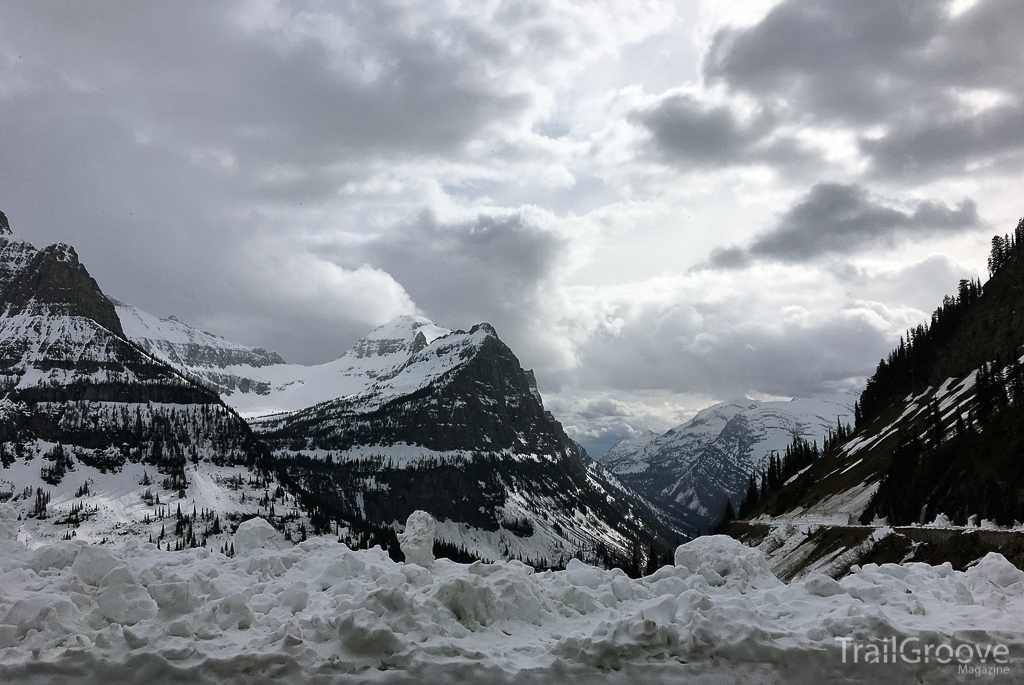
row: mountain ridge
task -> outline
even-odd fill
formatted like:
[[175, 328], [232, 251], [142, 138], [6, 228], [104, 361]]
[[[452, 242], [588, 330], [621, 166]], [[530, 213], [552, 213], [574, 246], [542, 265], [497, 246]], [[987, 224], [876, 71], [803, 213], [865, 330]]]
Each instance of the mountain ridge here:
[[657, 437], [641, 442], [634, 450], [619, 450], [616, 445], [600, 461], [625, 483], [664, 511], [690, 535], [706, 532], [721, 519], [727, 496], [737, 508], [752, 475], [763, 471], [772, 452], [782, 454], [795, 435], [820, 444], [838, 420], [847, 421], [853, 418], [853, 395], [837, 394], [818, 398], [796, 399], [784, 402], [765, 402], [745, 398], [722, 402], [702, 410], [688, 421]]

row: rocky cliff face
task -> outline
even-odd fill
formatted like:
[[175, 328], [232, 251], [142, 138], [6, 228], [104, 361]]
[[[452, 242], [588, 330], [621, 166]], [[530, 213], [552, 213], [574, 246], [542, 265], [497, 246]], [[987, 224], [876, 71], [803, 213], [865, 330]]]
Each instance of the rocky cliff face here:
[[123, 339], [124, 333], [112, 303], [104, 296], [97, 284], [80, 262], [73, 247], [59, 243], [44, 248], [31, 255], [27, 262], [10, 271], [10, 279], [2, 286], [7, 316], [21, 315], [54, 317], [63, 316], [88, 319]]
[[701, 411], [690, 421], [659, 436], [614, 446], [600, 462], [624, 483], [666, 512], [680, 528], [693, 535], [705, 532], [721, 518], [726, 498], [730, 498], [737, 508], [747, 488], [750, 475], [761, 471], [772, 452], [782, 454], [796, 435], [821, 444], [829, 429], [836, 427], [837, 418], [846, 423], [852, 419], [853, 395], [836, 395], [813, 399], [799, 399], [786, 402], [765, 402], [744, 399], [718, 404]]

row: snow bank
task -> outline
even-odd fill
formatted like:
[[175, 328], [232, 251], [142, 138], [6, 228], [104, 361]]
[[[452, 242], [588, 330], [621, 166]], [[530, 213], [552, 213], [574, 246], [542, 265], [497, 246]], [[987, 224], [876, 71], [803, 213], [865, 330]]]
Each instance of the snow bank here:
[[782, 584], [771, 572], [765, 557], [759, 552], [728, 536], [716, 535], [701, 537], [678, 547], [674, 557], [675, 566], [693, 573], [700, 574], [710, 586], [719, 587], [724, 586], [742, 593], [755, 589], [766, 589]]
[[[235, 536], [236, 556], [230, 558], [201, 549], [169, 553], [149, 544], [128, 544], [122, 550], [63, 541], [31, 550], [13, 538], [0, 507], [0, 683], [193, 683], [197, 684], [382, 682], [607, 683], [787, 683], [962, 682], [956, 664], [843, 664], [838, 638], [863, 642], [915, 638], [923, 644], [1008, 644], [1011, 676], [985, 678], [986, 682], [1010, 682], [1019, 677], [1024, 644], [1024, 573], [993, 553], [965, 572], [922, 564], [866, 566], [838, 582], [818, 574], [787, 585], [772, 576], [759, 553], [722, 536], [700, 538], [677, 549], [676, 563], [639, 580], [572, 560], [565, 571], [538, 573], [520, 562], [457, 564], [443, 558], [424, 563], [395, 563], [380, 549], [353, 551], [329, 538], [314, 538], [292, 547], [270, 534], [259, 519], [246, 522]], [[406, 553], [425, 561], [430, 522], [413, 516], [402, 539]]]

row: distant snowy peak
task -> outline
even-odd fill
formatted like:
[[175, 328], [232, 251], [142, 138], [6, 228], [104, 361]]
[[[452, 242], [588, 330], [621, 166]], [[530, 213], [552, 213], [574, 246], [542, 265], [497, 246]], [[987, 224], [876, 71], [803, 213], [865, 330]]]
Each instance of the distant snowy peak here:
[[386, 356], [405, 353], [410, 354], [418, 352], [436, 339], [452, 332], [448, 329], [438, 326], [428, 319], [419, 316], [408, 315], [397, 318], [379, 327], [355, 344], [346, 354], [360, 358], [371, 356]]
[[109, 298], [114, 305], [126, 336], [152, 355], [172, 365], [195, 373], [201, 368], [222, 369], [229, 366], [242, 365], [257, 367], [286, 363], [278, 354], [232, 342], [223, 338], [188, 325], [172, 316], [162, 319], [129, 304]]
[[615, 473], [624, 473], [636, 470], [643, 470], [646, 466], [640, 458], [646, 447], [661, 436], [656, 431], [644, 430], [615, 444], [601, 457], [600, 462], [604, 467]]
[[681, 426], [669, 431], [670, 434], [678, 431], [691, 433], [701, 429], [717, 432], [738, 414], [754, 411], [763, 405], [760, 401], [743, 398], [720, 403], [704, 409], [697, 413], [692, 419]]
[[[249, 402], [243, 410], [248, 416], [259, 416], [257, 407], [282, 407], [285, 412], [297, 411], [327, 402], [334, 402], [346, 406], [346, 411], [369, 412], [397, 399], [422, 390], [448, 376], [474, 359], [488, 339], [497, 339], [494, 329], [486, 323], [476, 325], [469, 331], [448, 331], [421, 317], [401, 317], [371, 332], [335, 361], [314, 367], [290, 366], [268, 368], [263, 376], [271, 379], [269, 394], [258, 403]], [[427, 333], [432, 339], [427, 343]]]
[[615, 446], [601, 459], [601, 463], [626, 484], [665, 510], [689, 533], [704, 531], [717, 520], [726, 497], [737, 500], [745, 490], [750, 474], [760, 471], [773, 451], [782, 454], [796, 435], [819, 444], [840, 419], [844, 424], [852, 422], [854, 395], [837, 394], [822, 397], [773, 402], [745, 399], [727, 401], [704, 409], [687, 422], [653, 439], [622, 442]]

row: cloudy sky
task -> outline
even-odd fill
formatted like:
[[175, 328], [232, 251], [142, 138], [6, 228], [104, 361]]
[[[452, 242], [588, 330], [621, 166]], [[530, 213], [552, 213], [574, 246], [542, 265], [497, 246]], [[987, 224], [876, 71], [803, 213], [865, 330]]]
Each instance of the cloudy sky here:
[[666, 430], [714, 401], [737, 397], [794, 397], [858, 388], [905, 328], [921, 321], [962, 278], [983, 277], [990, 236], [1010, 231], [1024, 211], [1019, 185], [1024, 165], [1024, 4], [1016, 0], [755, 0], [748, 2], [628, 0], [581, 2], [542, 0], [213, 1], [197, 3], [43, 2], [0, 3], [0, 205], [17, 233], [37, 244], [70, 241], [106, 292], [162, 316], [171, 315], [231, 339], [276, 350], [291, 362], [330, 361], [374, 327], [400, 314], [419, 313], [453, 329], [488, 320], [538, 378], [549, 409], [594, 453], [638, 429]]

